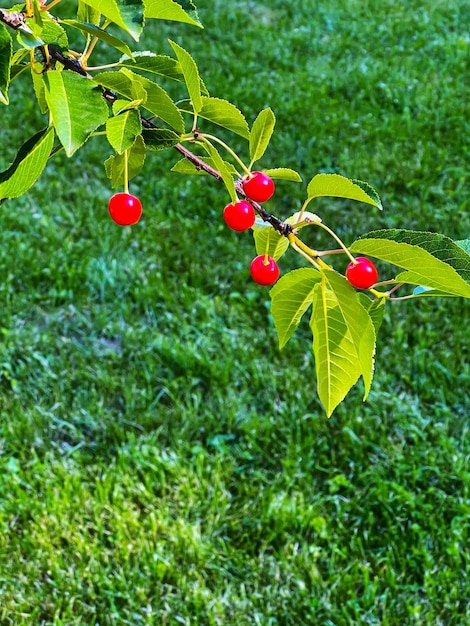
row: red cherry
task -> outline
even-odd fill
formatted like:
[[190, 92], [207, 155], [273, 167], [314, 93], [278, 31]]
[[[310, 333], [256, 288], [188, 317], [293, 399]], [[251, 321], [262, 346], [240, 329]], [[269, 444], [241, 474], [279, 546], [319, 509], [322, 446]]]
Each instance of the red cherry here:
[[264, 254], [254, 258], [250, 266], [250, 272], [252, 277], [255, 282], [261, 285], [270, 285], [276, 282], [280, 275], [280, 271], [276, 261], [268, 255], [267, 262]]
[[245, 193], [248, 198], [259, 203], [264, 202], [270, 199], [274, 193], [275, 187], [273, 180], [267, 175], [259, 171], [254, 171], [251, 175], [244, 178], [242, 184]]
[[142, 214], [142, 206], [140, 200], [134, 196], [124, 192], [120, 192], [113, 195], [110, 199], [108, 205], [109, 214], [115, 223], [122, 226], [134, 225], [138, 222]]
[[223, 216], [226, 223], [230, 228], [236, 231], [244, 231], [252, 227], [255, 221], [255, 213], [251, 204], [245, 200], [241, 200], [233, 204], [233, 203], [228, 204], [224, 209]]
[[378, 272], [373, 262], [365, 257], [357, 257], [355, 261], [349, 264], [346, 270], [346, 277], [351, 285], [359, 289], [368, 289], [378, 281]]

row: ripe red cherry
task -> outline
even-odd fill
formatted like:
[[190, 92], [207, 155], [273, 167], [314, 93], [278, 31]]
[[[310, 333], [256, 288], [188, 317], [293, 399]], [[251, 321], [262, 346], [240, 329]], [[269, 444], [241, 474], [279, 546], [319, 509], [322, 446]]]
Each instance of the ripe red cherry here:
[[120, 192], [113, 195], [110, 199], [108, 205], [109, 214], [115, 223], [122, 226], [134, 225], [138, 222], [142, 214], [142, 206], [140, 200], [134, 196], [124, 192]]
[[264, 254], [254, 258], [250, 266], [250, 272], [252, 277], [255, 282], [261, 285], [270, 285], [276, 282], [280, 275], [280, 271], [276, 261], [268, 255], [267, 262]]
[[351, 262], [346, 269], [346, 277], [351, 285], [359, 289], [368, 289], [378, 281], [378, 272], [373, 262], [365, 257], [357, 257], [355, 263]]
[[236, 231], [244, 231], [252, 227], [255, 221], [255, 213], [251, 204], [244, 200], [242, 200], [235, 203], [230, 203], [224, 208], [223, 215], [226, 224], [232, 229]]
[[270, 199], [274, 193], [275, 187], [273, 180], [267, 175], [259, 171], [254, 171], [251, 176], [248, 176], [243, 179], [242, 184], [245, 193], [248, 198], [259, 203], [264, 202]]

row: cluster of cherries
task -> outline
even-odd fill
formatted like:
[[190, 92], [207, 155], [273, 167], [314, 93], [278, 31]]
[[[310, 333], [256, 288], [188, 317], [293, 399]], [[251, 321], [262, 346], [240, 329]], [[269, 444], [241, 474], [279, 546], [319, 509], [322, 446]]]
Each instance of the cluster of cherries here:
[[[122, 226], [134, 225], [138, 222], [142, 214], [142, 205], [138, 198], [126, 192], [121, 192], [113, 195], [110, 199], [108, 205], [109, 214], [115, 223]], [[229, 204], [224, 208], [223, 215], [226, 224], [234, 231], [244, 231], [249, 229], [254, 225], [256, 217], [252, 204], [246, 200], [240, 200]], [[273, 180], [266, 174], [256, 170], [242, 180], [242, 184], [246, 199], [259, 203], [269, 200], [275, 192], [275, 186]], [[378, 272], [373, 262], [364, 257], [358, 257], [347, 266], [346, 277], [350, 284], [359, 289], [367, 289], [373, 286], [378, 280]], [[280, 275], [280, 270], [275, 260], [270, 256], [263, 254], [255, 257], [252, 261], [250, 267], [250, 273], [254, 281], [261, 285], [272, 285], [277, 281]]]

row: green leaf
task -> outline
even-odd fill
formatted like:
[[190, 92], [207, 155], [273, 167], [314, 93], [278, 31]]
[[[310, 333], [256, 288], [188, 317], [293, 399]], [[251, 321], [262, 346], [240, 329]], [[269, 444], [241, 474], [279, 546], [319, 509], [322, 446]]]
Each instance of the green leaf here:
[[42, 67], [40, 63], [35, 63], [35, 67], [36, 71], [32, 71], [31, 74], [34, 89], [41, 113], [43, 114], [47, 113], [48, 109], [46, 98], [44, 78], [41, 72]]
[[466, 239], [464, 240], [459, 240], [455, 242], [458, 246], [464, 250], [470, 255], [470, 239]]
[[420, 286], [424, 286], [443, 291], [447, 294], [465, 297], [470, 297], [470, 286], [451, 265], [437, 258], [423, 248], [403, 242], [399, 242], [378, 238], [357, 239], [350, 247], [351, 252], [372, 256], [406, 270], [395, 277], [397, 281]]
[[143, 71], [151, 73], [175, 80], [180, 81], [184, 81], [184, 77], [182, 72], [180, 63], [173, 58], [165, 55], [158, 55], [148, 51], [133, 52], [132, 58], [126, 55], [120, 58], [119, 65], [132, 68], [132, 70]]
[[360, 239], [383, 239], [392, 240], [400, 243], [404, 242], [414, 246], [417, 246], [427, 251], [435, 257], [453, 267], [465, 281], [470, 282], [470, 250], [466, 251], [450, 238], [442, 234], [420, 231], [414, 231], [402, 229], [384, 229], [370, 232], [362, 236]]
[[365, 293], [361, 292], [357, 292], [356, 295], [358, 299], [361, 304], [365, 308], [372, 320], [376, 335], [377, 336], [379, 330], [382, 324], [384, 318], [386, 299], [385, 297], [378, 298], [372, 301]]
[[83, 0], [78, 0], [77, 19], [78, 22], [87, 23], [99, 26], [101, 18], [100, 12], [94, 9], [90, 6]]
[[313, 306], [311, 321], [311, 327], [313, 334], [313, 348], [315, 356], [318, 391], [319, 396], [329, 417], [362, 374], [364, 380], [365, 390], [364, 400], [369, 393], [374, 369], [375, 333], [372, 321], [368, 313], [356, 297], [355, 291], [342, 276], [331, 270], [323, 270], [321, 282], [314, 287]]
[[23, 144], [11, 166], [6, 170], [0, 174], [0, 201], [9, 198], [15, 198], [20, 196], [26, 192], [34, 184], [41, 174], [46, 165], [52, 149], [54, 140], [54, 133], [52, 128], [46, 128], [36, 134]]
[[265, 169], [262, 171], [273, 179], [287, 180], [293, 182], [302, 182], [302, 178], [295, 170], [288, 168], [276, 168], [272, 169]]
[[138, 41], [143, 28], [144, 12], [144, 8], [141, 0], [82, 0], [99, 13], [103, 15], [115, 24], [126, 31], [133, 37], [135, 41]]
[[[203, 96], [201, 99], [202, 103], [202, 107], [198, 114], [199, 117], [208, 120], [241, 136], [246, 139], [249, 139], [250, 134], [247, 122], [243, 114], [234, 105], [227, 101], [222, 99]], [[187, 101], [179, 102], [179, 109], [191, 114], [192, 110]]]
[[[187, 175], [210, 175], [202, 169], [197, 167], [193, 162], [186, 158], [183, 158], [174, 165], [171, 169], [171, 171], [182, 174]], [[224, 163], [228, 171], [235, 177], [237, 176], [237, 171], [231, 163], [224, 161]], [[205, 162], [208, 165], [214, 169], [216, 169], [214, 161], [209, 157], [199, 157], [201, 161]]]
[[46, 44], [54, 44], [63, 50], [68, 49], [68, 38], [65, 29], [54, 19], [45, 13], [41, 33], [41, 40]]
[[179, 135], [168, 129], [144, 129], [142, 133], [143, 139], [148, 150], [155, 151], [160, 151], [171, 148], [179, 142]]
[[271, 310], [278, 336], [280, 350], [284, 347], [297, 328], [303, 315], [311, 305], [313, 301], [313, 291], [316, 284], [321, 280], [321, 276], [320, 272], [312, 268], [301, 268], [289, 272], [280, 278], [271, 290], [270, 293], [272, 303]]
[[72, 72], [54, 70], [45, 73], [45, 96], [57, 134], [66, 152], [67, 156], [71, 156], [76, 150], [82, 146], [92, 132], [105, 123], [108, 116], [108, 108], [100, 91], [90, 79]]
[[131, 147], [134, 143], [137, 135], [140, 135], [142, 128], [140, 116], [137, 110], [127, 110], [122, 113], [109, 118], [106, 123], [106, 130], [107, 138], [112, 147], [118, 154], [122, 154]]
[[373, 187], [364, 182], [353, 179], [349, 179], [337, 174], [318, 174], [312, 178], [308, 185], [307, 192], [309, 198], [313, 198], [323, 196], [346, 198], [370, 204], [380, 209], [383, 208], [379, 197]]
[[259, 218], [257, 218], [253, 227], [253, 235], [257, 254], [267, 254], [277, 261], [286, 252], [289, 247], [289, 240], [278, 232], [269, 224], [268, 224]]
[[253, 124], [250, 135], [250, 153], [251, 161], [250, 168], [253, 163], [261, 158], [265, 152], [269, 144], [274, 128], [276, 120], [273, 112], [270, 108], [266, 108], [259, 113]]
[[[128, 180], [134, 178], [141, 170], [144, 164], [146, 151], [146, 147], [141, 136], [137, 136], [134, 143], [127, 153], [128, 161]], [[125, 154], [110, 156], [105, 162], [105, 168], [107, 176], [111, 179], [111, 183], [112, 189], [124, 183], [125, 162]]]
[[233, 203], [236, 203], [238, 200], [235, 188], [234, 179], [229, 169], [215, 147], [208, 142], [204, 142], [202, 145], [209, 155], [215, 166], [215, 168], [220, 174]]
[[93, 24], [80, 22], [75, 20], [68, 19], [66, 20], [61, 20], [61, 23], [72, 27], [99, 39], [108, 45], [127, 55], [132, 59], [132, 52], [128, 45], [126, 44], [120, 39], [112, 35], [106, 31]]
[[95, 83], [114, 91], [123, 96], [133, 101], [142, 97], [141, 91], [144, 90], [145, 94], [145, 101], [143, 105], [148, 111], [157, 116], [178, 132], [184, 132], [184, 121], [180, 112], [165, 90], [151, 80], [132, 72], [126, 68], [124, 68], [116, 72], [104, 72], [97, 75], [94, 78]]
[[203, 106], [201, 91], [201, 87], [199, 74], [197, 66], [194, 60], [187, 51], [173, 41], [169, 40], [169, 42], [173, 49], [181, 66], [185, 82], [192, 105], [193, 110], [196, 115], [200, 112]]
[[10, 80], [10, 65], [12, 57], [12, 53], [13, 49], [11, 36], [5, 26], [0, 22], [0, 102], [7, 105], [9, 104], [8, 95], [8, 91]]
[[186, 11], [180, 4], [172, 0], [144, 0], [146, 18], [158, 19], [182, 22], [202, 27], [201, 22], [200, 24], [193, 2], [185, 2]]

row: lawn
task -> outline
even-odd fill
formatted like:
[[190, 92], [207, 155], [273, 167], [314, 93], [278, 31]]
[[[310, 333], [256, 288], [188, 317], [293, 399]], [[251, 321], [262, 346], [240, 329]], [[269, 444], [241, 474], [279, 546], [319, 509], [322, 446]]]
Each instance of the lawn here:
[[[180, 177], [168, 170], [179, 157], [171, 152], [152, 155], [130, 189], [142, 198], [144, 217], [136, 227], [120, 229], [110, 221], [106, 208], [111, 189], [101, 164], [110, 152], [97, 138], [70, 160], [58, 154], [30, 193], [1, 206], [0, 257], [2, 318], [0, 326], [0, 622], [1, 626], [72, 625], [305, 626], [406, 625], [453, 626], [469, 624], [470, 413], [469, 303], [455, 299], [401, 303], [389, 307], [379, 339], [374, 386], [366, 404], [358, 387], [327, 421], [318, 399], [307, 323], [280, 353], [269, 309], [268, 290], [251, 283], [247, 268], [254, 253], [251, 235], [228, 232], [220, 215], [227, 198], [222, 186], [204, 177]], [[296, 168], [307, 182], [317, 172], [335, 172], [369, 181], [381, 194], [385, 211], [346, 201], [319, 200], [314, 208], [348, 242], [374, 228], [395, 227], [437, 231], [459, 240], [470, 236], [469, 186], [470, 124], [470, 14], [467, 0], [307, 0], [303, 2], [199, 0], [203, 31], [183, 25], [156, 24], [139, 45], [170, 53], [169, 36], [193, 52], [210, 93], [238, 104], [251, 123], [260, 109], [271, 105], [277, 116], [276, 134], [261, 166]], [[18, 144], [45, 123], [19, 80], [11, 86], [12, 107], [2, 107], [2, 169], [12, 159]], [[282, 181], [269, 209], [285, 218], [300, 207], [306, 187]], [[280, 269], [293, 267], [299, 260], [287, 254]]]

